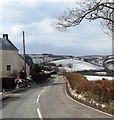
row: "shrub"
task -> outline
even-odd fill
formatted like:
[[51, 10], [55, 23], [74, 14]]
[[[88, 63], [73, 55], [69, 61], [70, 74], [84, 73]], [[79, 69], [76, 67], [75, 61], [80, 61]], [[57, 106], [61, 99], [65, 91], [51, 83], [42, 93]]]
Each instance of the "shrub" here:
[[67, 66], [69, 67], [67, 68], [72, 68], [73, 67], [71, 63], [70, 62]]
[[[90, 98], [91, 98], [99, 102], [105, 103], [109, 103], [110, 101], [114, 100], [114, 80], [102, 80], [92, 81], [88, 81], [83, 75], [76, 73], [66, 73], [65, 75], [69, 82], [72, 89], [75, 90], [76, 90], [77, 93], [84, 93], [82, 94], [90, 93], [88, 94], [87, 94], [87, 97]], [[88, 95], [90, 95], [89, 97]]]
[[64, 65], [60, 64], [59, 63], [58, 67], [62, 67]]
[[89, 81], [84, 77], [84, 76], [78, 73], [69, 73], [71, 72], [65, 74], [65, 75], [69, 82], [72, 88], [73, 89], [77, 89], [77, 88], [81, 83]]
[[31, 72], [36, 73], [37, 73], [41, 72], [41, 68], [38, 64], [34, 64], [32, 67]]
[[78, 84], [77, 91], [79, 93], [83, 92], [83, 93], [89, 90], [90, 86], [89, 86], [88, 82], [82, 82], [79, 86]]
[[92, 86], [90, 91], [94, 94], [96, 94], [100, 96], [100, 89], [98, 85], [96, 84], [94, 84], [93, 88]]

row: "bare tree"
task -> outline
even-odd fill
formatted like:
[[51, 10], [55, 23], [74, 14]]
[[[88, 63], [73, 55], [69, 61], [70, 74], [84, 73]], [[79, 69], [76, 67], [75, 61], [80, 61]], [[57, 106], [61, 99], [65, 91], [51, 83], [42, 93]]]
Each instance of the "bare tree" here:
[[57, 20], [55, 24], [56, 28], [58, 28], [60, 30], [65, 30], [69, 27], [76, 26], [80, 24], [83, 20], [84, 19], [86, 19], [90, 21], [90, 22], [97, 19], [103, 19], [104, 21], [103, 20], [102, 24], [105, 29], [103, 30], [107, 30], [106, 29], [112, 32], [112, 23], [114, 26], [114, 16], [113, 18], [114, 12], [114, 1], [108, 0], [87, 0], [89, 1], [85, 0], [85, 1], [83, 0], [83, 2], [80, 2], [76, 3], [76, 7], [75, 8], [71, 8], [71, 10], [69, 7], [68, 11], [65, 12], [63, 16], [57, 17]]

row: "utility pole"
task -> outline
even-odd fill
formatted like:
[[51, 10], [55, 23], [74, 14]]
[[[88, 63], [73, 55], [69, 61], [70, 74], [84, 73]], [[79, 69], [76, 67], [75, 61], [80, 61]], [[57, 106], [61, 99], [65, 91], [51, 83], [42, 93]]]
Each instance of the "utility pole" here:
[[26, 64], [25, 51], [25, 39], [24, 30], [23, 32], [23, 53], [24, 63], [24, 67], [25, 77], [26, 79]]
[[45, 61], [44, 54], [42, 54], [43, 56], [43, 67], [45, 65]]
[[71, 58], [71, 65], [70, 63], [71, 70], [71, 74], [73, 71], [73, 56], [69, 57]]

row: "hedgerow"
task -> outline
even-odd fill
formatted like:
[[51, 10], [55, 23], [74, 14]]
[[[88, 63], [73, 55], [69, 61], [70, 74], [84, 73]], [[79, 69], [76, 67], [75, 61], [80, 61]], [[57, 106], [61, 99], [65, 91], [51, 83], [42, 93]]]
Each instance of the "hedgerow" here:
[[77, 94], [82, 94], [87, 96], [84, 96], [92, 99], [94, 99], [98, 102], [103, 103], [109, 103], [113, 101], [114, 99], [114, 81], [112, 80], [99, 80], [91, 81], [87, 80], [84, 76], [78, 73], [66, 73], [65, 76], [69, 82], [70, 85], [72, 89], [76, 91]]

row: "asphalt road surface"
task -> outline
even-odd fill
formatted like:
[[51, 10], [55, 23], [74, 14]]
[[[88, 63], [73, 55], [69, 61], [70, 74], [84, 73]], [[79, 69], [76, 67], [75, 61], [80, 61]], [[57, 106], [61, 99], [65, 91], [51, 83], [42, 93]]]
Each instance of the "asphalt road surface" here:
[[84, 106], [77, 103], [71, 100], [65, 93], [65, 80], [60, 76], [54, 76], [48, 82], [44, 84], [39, 86], [39, 85], [32, 87], [18, 93], [12, 93], [12, 96], [11, 94], [10, 98], [3, 100], [2, 105], [2, 117], [5, 118], [43, 118], [41, 117], [46, 118], [112, 118], [109, 116], [104, 114], [97, 111]]
[[39, 86], [40, 85], [34, 86], [32, 87], [27, 89], [27, 90], [22, 91], [18, 93], [12, 93], [8, 99], [3, 100], [2, 105], [2, 118], [38, 118], [37, 110], [38, 104], [36, 102], [38, 96], [42, 91], [45, 87], [46, 86], [50, 85], [50, 83], [51, 85], [53, 81], [51, 81], [47, 83]]
[[52, 86], [48, 86], [45, 91], [41, 94], [40, 99], [40, 103], [39, 101], [40, 107], [40, 112], [43, 118], [112, 118], [112, 117], [105, 114], [99, 112], [90, 108], [84, 106], [75, 102], [68, 98], [68, 96], [66, 96], [65, 91], [65, 81], [62, 76], [55, 76], [57, 77], [53, 78], [55, 82]]

